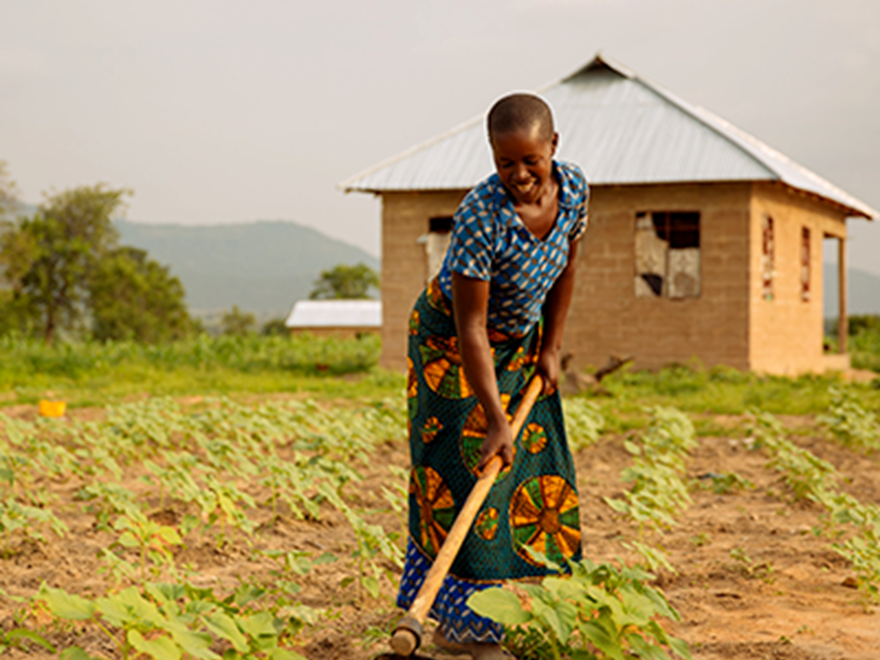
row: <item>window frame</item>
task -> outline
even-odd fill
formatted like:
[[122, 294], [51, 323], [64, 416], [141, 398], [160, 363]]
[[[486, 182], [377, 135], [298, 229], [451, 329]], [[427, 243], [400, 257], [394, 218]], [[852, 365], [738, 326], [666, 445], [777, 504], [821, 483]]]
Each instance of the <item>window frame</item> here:
[[[635, 297], [640, 298], [653, 298], [679, 301], [702, 298], [703, 288], [703, 230], [702, 211], [690, 209], [669, 210], [671, 209], [637, 211], [635, 215], [634, 234]], [[665, 243], [663, 258], [663, 276], [649, 272], [639, 272], [639, 260], [650, 259], [650, 255], [639, 255], [638, 234], [646, 228], [639, 229], [639, 221], [648, 217], [654, 232], [654, 238]], [[673, 295], [671, 290], [670, 275], [672, 271], [671, 260], [673, 253], [686, 250], [696, 250], [697, 262], [694, 278], [694, 293]], [[638, 285], [639, 279], [643, 280], [654, 295], [644, 295], [645, 288]], [[652, 283], [651, 276], [660, 278], [660, 290], [657, 292], [656, 283]]]

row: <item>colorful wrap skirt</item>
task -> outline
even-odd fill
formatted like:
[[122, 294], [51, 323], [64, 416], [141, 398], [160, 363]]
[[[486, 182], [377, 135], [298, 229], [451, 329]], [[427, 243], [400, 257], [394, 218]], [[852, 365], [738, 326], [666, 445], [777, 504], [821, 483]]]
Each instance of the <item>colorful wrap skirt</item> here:
[[[503, 630], [500, 625], [476, 614], [465, 605], [470, 594], [505, 581], [545, 575], [550, 571], [525, 548], [530, 548], [559, 564], [581, 558], [578, 499], [574, 466], [566, 440], [560, 396], [558, 392], [539, 397], [514, 444], [514, 462], [498, 477], [463, 544], [428, 616], [437, 621], [446, 638], [458, 642], [501, 642]], [[409, 322], [407, 398], [412, 469], [409, 490], [409, 536], [405, 565], [397, 600], [398, 607], [409, 609], [460, 508], [477, 480], [476, 468], [487, 427], [486, 415], [466, 379], [460, 359], [450, 301], [442, 294], [435, 278], [418, 299]], [[502, 403], [512, 418], [534, 369], [540, 351], [541, 332], [539, 323], [522, 337], [488, 331]]]

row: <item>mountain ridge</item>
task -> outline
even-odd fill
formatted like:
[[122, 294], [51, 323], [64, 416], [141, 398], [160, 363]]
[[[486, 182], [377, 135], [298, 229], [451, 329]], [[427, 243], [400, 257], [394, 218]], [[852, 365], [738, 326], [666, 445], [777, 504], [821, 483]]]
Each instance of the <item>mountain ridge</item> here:
[[[880, 276], [857, 268], [848, 268], [847, 273], [847, 311], [848, 315], [871, 314], [880, 314]], [[836, 264], [824, 263], [824, 276], [825, 294], [823, 304], [823, 313], [826, 318], [836, 318], [838, 314], [838, 273]]]
[[262, 220], [246, 223], [211, 225], [155, 224], [120, 220], [115, 223], [120, 233], [120, 243], [146, 250], [153, 259], [169, 267], [172, 274], [178, 277], [186, 288], [188, 305], [193, 313], [199, 315], [237, 305], [241, 309], [263, 316], [285, 314], [297, 300], [307, 298], [321, 271], [339, 264], [351, 265], [362, 262], [378, 271], [379, 260], [358, 247], [327, 236], [317, 230], [287, 220]]

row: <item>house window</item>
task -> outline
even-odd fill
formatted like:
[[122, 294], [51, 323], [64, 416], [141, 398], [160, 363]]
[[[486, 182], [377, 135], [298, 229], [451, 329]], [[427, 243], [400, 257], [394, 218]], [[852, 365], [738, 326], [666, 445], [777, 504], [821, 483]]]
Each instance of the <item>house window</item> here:
[[805, 302], [810, 302], [810, 229], [804, 226], [802, 229], [801, 254], [801, 300]]
[[442, 217], [434, 217], [429, 219], [429, 232], [440, 233], [447, 233], [451, 232], [453, 223], [453, 216], [444, 216]]
[[635, 245], [635, 292], [637, 297], [657, 297], [682, 298], [699, 297], [701, 288], [700, 239], [700, 212], [665, 212], [640, 212], [636, 214]]
[[428, 232], [419, 237], [418, 242], [424, 246], [426, 258], [426, 271], [427, 281], [433, 279], [440, 271], [450, 241], [453, 222], [453, 216], [429, 217], [428, 226]]
[[769, 216], [764, 216], [762, 222], [762, 259], [761, 263], [762, 283], [762, 297], [766, 300], [773, 300], [774, 258], [775, 246], [773, 218]]

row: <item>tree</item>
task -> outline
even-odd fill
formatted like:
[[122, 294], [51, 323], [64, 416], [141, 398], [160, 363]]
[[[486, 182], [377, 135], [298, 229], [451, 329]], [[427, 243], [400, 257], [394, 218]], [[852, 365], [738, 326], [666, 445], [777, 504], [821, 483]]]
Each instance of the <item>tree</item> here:
[[287, 336], [290, 332], [286, 325], [286, 319], [282, 317], [276, 317], [265, 322], [261, 327], [260, 334], [264, 336]]
[[[0, 161], [0, 221], [3, 221], [6, 215], [14, 211], [18, 204], [17, 196], [18, 192], [17, 186], [8, 173], [6, 161]], [[3, 227], [0, 227], [1, 232]]]
[[147, 343], [155, 343], [183, 338], [192, 333], [195, 327], [187, 312], [184, 289], [179, 279], [171, 275], [168, 268], [149, 258], [146, 251], [130, 247], [120, 247], [109, 252], [95, 264], [89, 282], [88, 299], [93, 336], [100, 340], [131, 340]]
[[118, 235], [111, 218], [120, 213], [127, 190], [115, 190], [99, 184], [75, 188], [48, 196], [32, 217], [19, 218], [3, 235], [0, 254], [5, 275], [21, 305], [25, 307], [47, 343], [52, 343], [59, 329], [77, 329], [85, 316], [89, 281], [98, 263], [110, 251], [116, 247]]
[[14, 287], [16, 280], [14, 276], [20, 269], [19, 260], [15, 258], [16, 248], [14, 237], [14, 227], [9, 217], [17, 205], [17, 188], [15, 183], [9, 176], [5, 161], [0, 161], [0, 336], [20, 329], [22, 309]]
[[369, 294], [370, 287], [379, 289], [379, 277], [374, 270], [362, 263], [358, 263], [356, 266], [338, 265], [331, 269], [322, 271], [319, 279], [314, 282], [314, 288], [310, 295], [310, 299], [367, 299], [372, 298]]
[[225, 335], [244, 336], [254, 333], [257, 325], [254, 314], [242, 311], [236, 304], [229, 311], [225, 311], [222, 316], [220, 322], [221, 333]]

